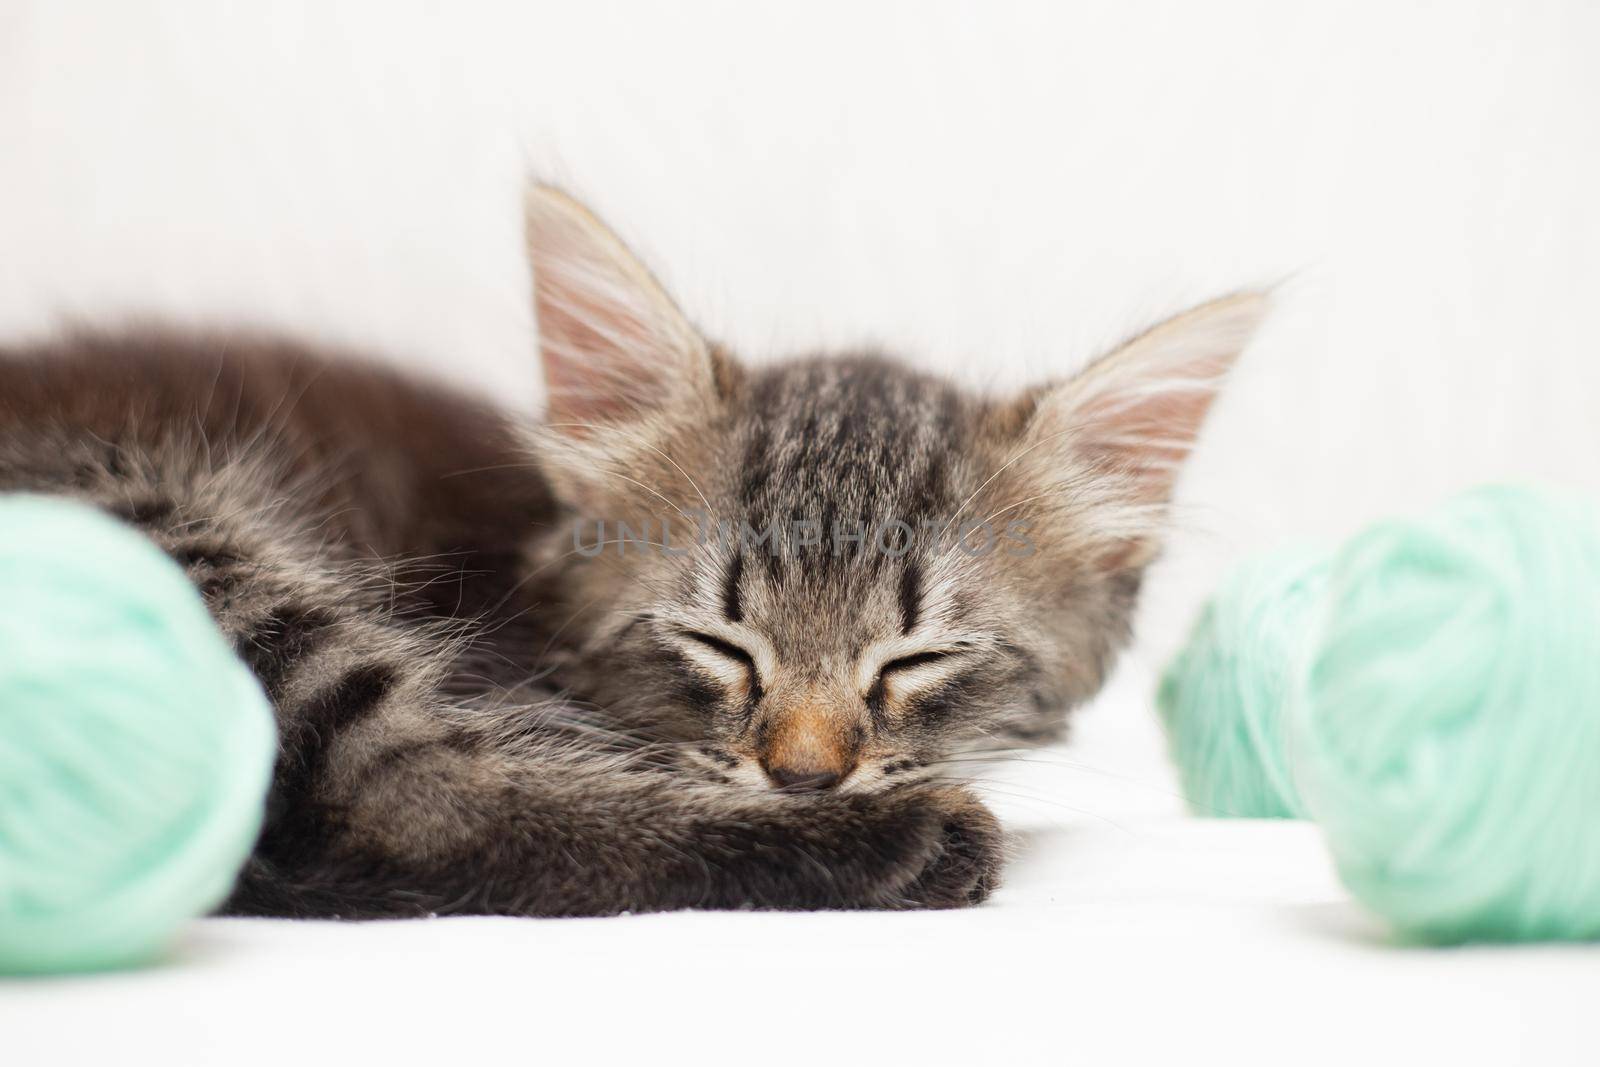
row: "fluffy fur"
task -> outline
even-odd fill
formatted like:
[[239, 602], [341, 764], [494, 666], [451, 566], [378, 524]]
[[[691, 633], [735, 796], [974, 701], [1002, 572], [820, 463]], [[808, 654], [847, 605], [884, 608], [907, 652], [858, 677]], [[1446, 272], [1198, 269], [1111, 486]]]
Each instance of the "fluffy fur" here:
[[946, 760], [975, 748], [1035, 743], [1056, 736], [1068, 708], [1095, 692], [1126, 635], [1143, 568], [1153, 556], [1173, 478], [1223, 376], [1263, 309], [1259, 296], [1241, 295], [1198, 308], [1130, 342], [1073, 379], [1010, 398], [978, 397], [878, 355], [806, 359], [754, 370], [704, 340], [618, 240], [571, 199], [542, 187], [529, 193], [526, 222], [550, 411], [534, 428], [438, 386], [285, 341], [151, 331], [87, 334], [0, 353], [0, 489], [60, 493], [91, 501], [141, 529], [183, 566], [277, 707], [281, 744], [266, 829], [228, 907], [235, 913], [348, 917], [452, 912], [569, 915], [680, 908], [949, 907], [981, 901], [996, 883], [1002, 855], [1000, 827], [969, 791], [940, 777]]

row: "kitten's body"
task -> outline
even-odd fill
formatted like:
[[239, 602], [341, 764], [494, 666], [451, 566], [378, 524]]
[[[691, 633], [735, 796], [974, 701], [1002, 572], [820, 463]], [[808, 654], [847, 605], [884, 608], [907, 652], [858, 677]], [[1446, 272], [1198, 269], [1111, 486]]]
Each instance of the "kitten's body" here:
[[286, 344], [247, 339], [145, 333], [80, 337], [60, 344], [0, 351], [0, 490], [60, 493], [95, 503], [146, 532], [189, 572], [224, 631], [263, 681], [279, 712], [282, 749], [263, 839], [229, 907], [238, 913], [363, 916], [474, 912], [580, 915], [684, 907], [844, 907], [963, 903], [980, 885], [972, 853], [992, 846], [982, 811], [949, 791], [912, 791], [886, 805], [848, 797], [745, 794], [663, 772], [647, 746], [609, 735], [533, 676], [539, 641], [495, 640], [530, 604], [516, 592], [517, 556], [554, 509], [504, 417], [444, 389]]
[[[996, 883], [999, 828], [974, 796], [936, 776], [943, 757], [978, 744], [1021, 744], [1052, 736], [1068, 706], [1094, 692], [1125, 632], [1160, 503], [1221, 373], [1255, 320], [1255, 303], [1223, 302], [1145, 335], [1070, 384], [993, 402], [882, 360], [803, 361], [755, 372], [706, 347], [611, 236], [563, 197], [539, 192], [530, 201], [530, 233], [551, 412], [536, 434], [491, 407], [398, 374], [272, 340], [150, 332], [91, 334], [0, 354], [0, 490], [59, 493], [92, 502], [144, 531], [183, 567], [276, 706], [282, 743], [263, 836], [228, 907], [239, 913], [359, 916], [464, 913], [566, 915], [680, 908], [944, 907], [979, 901]], [[1015, 516], [1033, 523], [1028, 553], [955, 554], [935, 537], [894, 552], [858, 539], [842, 550], [739, 539], [626, 557], [576, 551], [567, 531], [582, 517], [648, 521], [700, 508], [759, 529], [776, 520], [905, 519]]]

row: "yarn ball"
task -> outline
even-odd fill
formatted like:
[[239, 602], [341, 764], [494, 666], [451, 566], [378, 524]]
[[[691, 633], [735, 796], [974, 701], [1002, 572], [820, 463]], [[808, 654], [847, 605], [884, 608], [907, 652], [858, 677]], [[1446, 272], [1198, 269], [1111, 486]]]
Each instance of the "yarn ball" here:
[[1302, 704], [1293, 722], [1301, 784], [1351, 894], [1407, 932], [1425, 940], [1520, 940], [1600, 937], [1600, 511], [1589, 501], [1547, 492], [1495, 488], [1466, 495], [1421, 520], [1384, 524], [1352, 540], [1335, 561], [1322, 625], [1304, 669]]
[[[1282, 569], [1274, 579], [1229, 583], [1214, 611], [1242, 623], [1217, 637], [1229, 650], [1181, 656], [1163, 682], [1175, 756], [1187, 775], [1230, 773], [1228, 760], [1282, 789], [1284, 807], [1317, 821], [1346, 888], [1407, 940], [1439, 942], [1600, 938], [1600, 510], [1590, 501], [1550, 490], [1489, 488], [1468, 493], [1421, 518], [1383, 523], [1354, 538], [1328, 560], [1321, 578], [1295, 584]], [[1228, 696], [1199, 700], [1220, 664], [1235, 675], [1240, 706], [1206, 719]], [[1239, 730], [1238, 718], [1275, 723]], [[1230, 749], [1226, 761], [1209, 750]]]
[[182, 922], [211, 909], [224, 899], [259, 830], [276, 746], [272, 712], [260, 687], [224, 639], [182, 571], [141, 534], [92, 508], [58, 499], [12, 494], [0, 496], [0, 973], [36, 973], [121, 967], [149, 960], [165, 948]]
[[1291, 688], [1295, 660], [1327, 579], [1328, 567], [1324, 554], [1308, 548], [1285, 549], [1237, 567], [1204, 609], [1186, 645], [1165, 671], [1156, 700], [1189, 806], [1198, 814], [1224, 817], [1303, 818], [1305, 809], [1288, 762], [1285, 703]]

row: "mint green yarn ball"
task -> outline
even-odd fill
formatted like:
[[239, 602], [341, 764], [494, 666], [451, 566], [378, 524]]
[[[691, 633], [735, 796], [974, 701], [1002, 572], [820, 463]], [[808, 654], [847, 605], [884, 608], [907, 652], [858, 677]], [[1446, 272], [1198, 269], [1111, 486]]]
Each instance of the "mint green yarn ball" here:
[[1305, 816], [1304, 806], [1288, 759], [1287, 702], [1291, 698], [1295, 665], [1328, 575], [1325, 554], [1308, 549], [1289, 549], [1245, 563], [1233, 571], [1203, 611], [1185, 647], [1165, 670], [1156, 699], [1189, 808], [1197, 814], [1220, 817], [1289, 818]]
[[1248, 564], [1227, 579], [1163, 679], [1158, 703], [1191, 804], [1198, 813], [1310, 818], [1318, 824], [1346, 888], [1404, 939], [1435, 943], [1600, 938], [1600, 506], [1571, 494], [1527, 488], [1485, 488], [1465, 494], [1419, 518], [1377, 524], [1328, 557], [1289, 552]]
[[1494, 487], [1469, 493], [1422, 518], [1379, 525], [1349, 542], [1333, 561], [1320, 626], [1309, 645], [1290, 731], [1300, 786], [1352, 894], [1406, 935], [1424, 941], [1579, 939], [1600, 938], [1600, 510], [1590, 501], [1550, 491]]
[[90, 507], [50, 498], [0, 495], [0, 974], [72, 971], [133, 965], [159, 955], [185, 920], [210, 910], [224, 899], [259, 830], [276, 744], [271, 710], [257, 683], [224, 640], [182, 571], [141, 534]]

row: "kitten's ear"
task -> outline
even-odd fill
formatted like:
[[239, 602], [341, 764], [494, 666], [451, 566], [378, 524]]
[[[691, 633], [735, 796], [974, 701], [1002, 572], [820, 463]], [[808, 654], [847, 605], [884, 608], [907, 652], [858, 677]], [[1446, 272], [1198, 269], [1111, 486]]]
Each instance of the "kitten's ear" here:
[[548, 392], [547, 423], [551, 429], [581, 438], [604, 426], [624, 427], [670, 411], [684, 412], [686, 402], [715, 393], [715, 376], [709, 347], [645, 267], [610, 230], [580, 203], [550, 186], [530, 185], [525, 196], [525, 238], [532, 271], [541, 358]]
[[[1080, 497], [1091, 483], [1105, 510], [1101, 524], [1134, 533], [1145, 528], [1170, 500], [1176, 477], [1225, 378], [1268, 310], [1268, 299], [1264, 293], [1246, 292], [1211, 301], [1163, 321], [1094, 361], [1073, 379], [1038, 390], [1024, 398], [1025, 426], [1022, 445], [1035, 476], [1071, 486]], [[1150, 536], [1129, 536], [1105, 558], [1116, 565], [1137, 565], [1147, 560], [1154, 543]], [[1080, 477], [1088, 466], [1089, 483]]]

